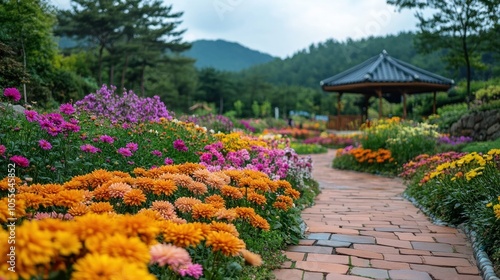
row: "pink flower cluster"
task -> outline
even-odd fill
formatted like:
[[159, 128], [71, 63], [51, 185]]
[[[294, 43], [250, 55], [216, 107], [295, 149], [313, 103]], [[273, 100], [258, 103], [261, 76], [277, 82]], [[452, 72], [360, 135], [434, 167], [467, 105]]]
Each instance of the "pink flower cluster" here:
[[29, 166], [30, 162], [28, 159], [22, 156], [17, 155], [13, 155], [15, 156], [10, 157], [10, 161], [14, 162], [15, 164], [25, 168]]
[[62, 115], [58, 113], [39, 114], [35, 111], [31, 110], [25, 110], [24, 112], [26, 119], [30, 122], [38, 122], [41, 128], [47, 132], [50, 136], [56, 136], [61, 133], [66, 134], [70, 132], [76, 132], [80, 131], [80, 127], [78, 125], [78, 120], [72, 118], [67, 122]]
[[185, 152], [188, 151], [188, 147], [187, 147], [182, 139], [178, 139], [173, 142], [173, 146], [176, 150]]
[[224, 145], [220, 142], [205, 146], [206, 152], [202, 153], [200, 157], [200, 163], [212, 171], [232, 169], [250, 169], [260, 171], [265, 173], [277, 180], [286, 178], [290, 176], [290, 179], [300, 183], [311, 177], [312, 167], [312, 161], [310, 157], [299, 157], [297, 153], [292, 148], [278, 149], [272, 149], [256, 146], [252, 147], [250, 151], [244, 149], [233, 152], [228, 152], [225, 156], [222, 150]]
[[16, 102], [20, 100], [21, 99], [21, 95], [19, 91], [15, 88], [5, 88], [3, 94], [6, 97], [15, 101]]
[[188, 252], [183, 248], [177, 247], [171, 244], [157, 244], [150, 247], [151, 262], [153, 264], [157, 264], [160, 266], [167, 266], [177, 273], [183, 277], [188, 276], [198, 279], [203, 275], [203, 267], [199, 264], [193, 264]]

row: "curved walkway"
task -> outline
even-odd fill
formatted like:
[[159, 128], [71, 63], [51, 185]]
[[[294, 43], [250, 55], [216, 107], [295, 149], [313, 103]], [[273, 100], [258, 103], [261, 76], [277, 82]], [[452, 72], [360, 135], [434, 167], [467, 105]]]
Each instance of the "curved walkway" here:
[[410, 202], [404, 199], [401, 194], [405, 188], [401, 180], [355, 172], [335, 170], [330, 167], [336, 151], [330, 150], [327, 154], [313, 155], [313, 176], [320, 184], [322, 192], [316, 199], [315, 205], [302, 211], [302, 217], [307, 226], [306, 239], [300, 241], [300, 245], [287, 247], [286, 254], [291, 261], [284, 263], [281, 269], [275, 271], [276, 279], [281, 280], [349, 280], [372, 279], [430, 280], [434, 279], [453, 280], [477, 280], [482, 279], [473, 256], [473, 251], [466, 237], [461, 231], [454, 228], [435, 225]]

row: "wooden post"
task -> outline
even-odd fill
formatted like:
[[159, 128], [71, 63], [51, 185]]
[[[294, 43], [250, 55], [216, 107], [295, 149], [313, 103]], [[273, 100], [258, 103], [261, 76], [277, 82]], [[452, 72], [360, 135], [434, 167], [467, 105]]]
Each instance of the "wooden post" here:
[[433, 94], [433, 114], [436, 114], [436, 91], [434, 91]]
[[337, 105], [337, 130], [341, 130], [341, 97], [343, 93], [344, 92], [339, 92], [338, 96]]
[[379, 119], [383, 118], [382, 117], [382, 90], [377, 88], [376, 93], [379, 99]]
[[407, 99], [406, 92], [404, 92], [402, 93], [403, 99], [403, 119], [406, 119], [407, 117], [407, 107], [406, 103]]

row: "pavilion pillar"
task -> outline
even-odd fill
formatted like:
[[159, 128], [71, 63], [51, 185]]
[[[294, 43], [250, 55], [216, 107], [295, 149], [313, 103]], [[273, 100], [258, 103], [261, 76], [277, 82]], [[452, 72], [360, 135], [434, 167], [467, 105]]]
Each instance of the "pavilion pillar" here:
[[379, 119], [383, 118], [382, 117], [382, 90], [377, 88], [376, 93], [379, 99]]
[[433, 114], [436, 114], [436, 91], [434, 91], [433, 94]]
[[341, 130], [341, 98], [343, 94], [343, 92], [339, 92], [338, 94], [337, 107], [337, 122], [336, 127], [337, 125], [337, 130]]
[[407, 117], [407, 97], [406, 92], [404, 92], [402, 93], [403, 101], [403, 119], [406, 119]]

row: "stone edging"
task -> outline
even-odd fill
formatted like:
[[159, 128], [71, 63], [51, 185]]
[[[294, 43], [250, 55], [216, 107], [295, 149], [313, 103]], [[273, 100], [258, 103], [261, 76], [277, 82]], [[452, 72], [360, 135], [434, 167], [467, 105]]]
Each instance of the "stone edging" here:
[[[476, 233], [464, 225], [459, 225], [458, 228], [462, 229], [471, 243], [473, 248], [478, 268], [479, 269], [484, 280], [500, 280], [500, 279], [495, 273], [491, 261], [485, 251], [482, 249], [483, 247], [476, 237]], [[431, 213], [425, 208], [420, 205], [414, 198], [409, 196], [405, 193], [403, 193], [402, 196], [409, 201], [418, 208], [426, 215], [429, 217], [434, 224], [439, 225], [447, 226], [457, 228], [456, 226], [449, 224], [438, 219]]]

